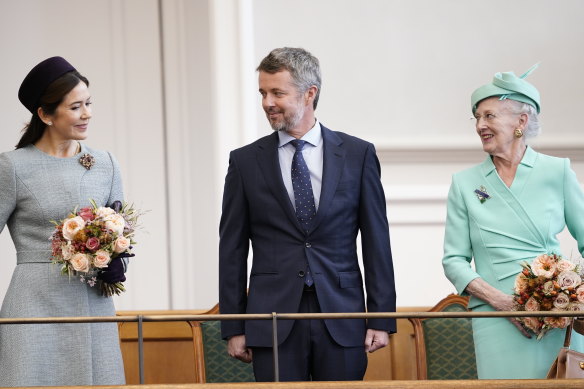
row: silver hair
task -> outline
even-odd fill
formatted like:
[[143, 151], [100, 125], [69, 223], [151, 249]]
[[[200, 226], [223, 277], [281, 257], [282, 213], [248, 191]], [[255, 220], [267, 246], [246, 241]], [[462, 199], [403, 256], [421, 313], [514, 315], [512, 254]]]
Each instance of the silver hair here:
[[312, 86], [316, 86], [317, 90], [313, 104], [313, 108], [316, 109], [321, 89], [321, 76], [319, 60], [307, 51], [301, 48], [296, 48], [284, 47], [272, 50], [261, 62], [256, 70], [266, 72], [272, 74], [285, 70], [289, 71], [292, 77], [294, 84], [300, 93], [304, 93]]
[[532, 105], [514, 100], [509, 100], [512, 112], [520, 115], [524, 113], [528, 115], [528, 120], [527, 125], [524, 131], [525, 138], [533, 138], [540, 134], [541, 130], [541, 125], [539, 121], [539, 117], [536, 109]]

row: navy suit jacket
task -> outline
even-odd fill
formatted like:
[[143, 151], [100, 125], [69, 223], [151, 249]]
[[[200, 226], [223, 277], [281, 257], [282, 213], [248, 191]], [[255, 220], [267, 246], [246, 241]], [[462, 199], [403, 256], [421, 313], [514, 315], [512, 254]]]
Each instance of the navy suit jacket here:
[[[305, 265], [308, 260], [313, 276], [318, 300], [322, 312], [366, 312], [395, 312], [395, 288], [384, 192], [380, 180], [380, 166], [372, 144], [340, 132], [334, 132], [322, 126], [323, 143], [323, 167], [322, 188], [319, 206], [314, 222], [309, 232], [305, 233], [297, 220], [294, 209], [284, 185], [278, 159], [278, 135], [274, 133], [246, 146], [231, 152], [229, 166], [225, 182], [222, 215], [220, 224], [219, 271], [220, 312], [224, 314], [239, 313], [297, 313], [303, 290]], [[396, 332], [395, 319], [343, 319], [325, 321], [327, 329], [335, 341], [343, 347], [363, 346], [366, 328]], [[248, 347], [272, 347], [271, 321], [222, 321], [222, 337], [245, 334]], [[367, 302], [365, 305], [362, 276], [358, 262], [356, 238], [360, 231]], [[290, 332], [294, 321], [281, 320], [278, 327], [278, 342], [282, 343]], [[247, 294], [247, 261], [250, 241], [252, 246], [253, 258]]]

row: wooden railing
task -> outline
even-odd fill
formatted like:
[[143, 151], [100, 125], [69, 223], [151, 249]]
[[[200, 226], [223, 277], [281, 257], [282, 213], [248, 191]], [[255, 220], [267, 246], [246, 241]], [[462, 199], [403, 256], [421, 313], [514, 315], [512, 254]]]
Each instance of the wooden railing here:
[[[557, 317], [582, 317], [582, 312], [545, 311], [523, 312], [512, 311], [498, 312], [419, 312], [359, 313], [309, 313], [233, 314], [168, 315], [127, 315], [108, 317], [55, 317], [33, 318], [0, 318], [0, 325], [66, 323], [97, 323], [104, 322], [137, 323], [137, 330], [140, 383], [144, 383], [143, 323], [231, 320], [272, 320], [273, 338], [277, 338], [278, 320], [327, 319], [392, 318], [398, 319], [417, 318], [473, 318], [550, 316]], [[358, 388], [366, 387], [377, 388], [475, 388], [487, 384], [486, 379], [477, 381], [375, 381], [342, 383], [316, 383], [311, 383], [310, 387], [333, 388], [331, 387]], [[582, 388], [584, 383], [580, 380], [556, 380], [552, 381], [540, 380], [495, 380], [489, 389], [512, 388]], [[264, 384], [257, 383], [249, 384], [212, 384], [214, 388], [239, 388], [260, 387]], [[279, 377], [278, 366], [278, 349], [276, 341], [274, 347], [275, 375], [277, 382]], [[271, 383], [271, 387], [306, 387], [307, 383], [297, 386], [293, 383]], [[160, 388], [190, 386], [186, 385], [170, 385], [155, 386]], [[196, 385], [198, 389], [207, 386]]]

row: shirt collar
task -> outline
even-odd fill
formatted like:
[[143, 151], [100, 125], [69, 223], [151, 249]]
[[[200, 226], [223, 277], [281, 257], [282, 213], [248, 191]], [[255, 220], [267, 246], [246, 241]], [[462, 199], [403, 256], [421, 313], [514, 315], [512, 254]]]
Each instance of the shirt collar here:
[[[318, 120], [316, 120], [314, 125], [301, 139], [314, 146], [318, 146], [322, 140], [322, 135], [321, 126]], [[279, 147], [283, 147], [291, 141], [297, 139], [290, 135], [285, 131], [278, 131], [279, 143]]]
[[[529, 167], [533, 167], [537, 158], [537, 152], [527, 145], [524, 155], [521, 160], [520, 164]], [[489, 154], [482, 164], [482, 169], [484, 174], [487, 175], [496, 169], [494, 164], [490, 155]]]

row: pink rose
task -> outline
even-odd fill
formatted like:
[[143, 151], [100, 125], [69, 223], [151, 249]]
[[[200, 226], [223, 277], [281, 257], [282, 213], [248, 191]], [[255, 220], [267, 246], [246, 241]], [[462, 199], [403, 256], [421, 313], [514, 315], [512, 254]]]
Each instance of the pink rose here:
[[558, 275], [557, 281], [561, 288], [564, 290], [571, 288], [575, 288], [581, 285], [582, 281], [580, 276], [576, 273], [572, 271], [564, 271]]
[[107, 267], [111, 259], [109, 253], [104, 250], [98, 250], [95, 254], [95, 256], [93, 260], [94, 266], [98, 268], [103, 268]]
[[88, 257], [86, 254], [80, 253], [76, 253], [78, 254], [73, 255], [70, 261], [71, 265], [75, 271], [80, 272], [88, 272], [89, 270], [89, 266], [90, 262]]
[[542, 276], [550, 279], [553, 275], [556, 270], [556, 262], [555, 257], [544, 254], [535, 258], [531, 266], [533, 273], [537, 276]]
[[570, 303], [570, 299], [569, 296], [564, 293], [559, 293], [556, 298], [555, 298], [553, 303], [554, 307], [561, 309], [565, 309], [568, 305]]
[[95, 216], [93, 212], [93, 208], [91, 207], [84, 207], [79, 210], [78, 215], [85, 221], [91, 221], [95, 219]]
[[80, 231], [85, 227], [85, 221], [81, 217], [78, 216], [68, 219], [63, 223], [63, 227], [62, 232], [65, 239], [69, 240], [73, 240], [76, 234]]
[[535, 298], [531, 297], [530, 297], [525, 304], [525, 310], [528, 311], [538, 311], [540, 310], [540, 306], [538, 302]]
[[559, 272], [570, 271], [574, 270], [576, 265], [572, 262], [568, 260], [562, 259], [557, 264], [557, 268]]
[[127, 238], [123, 236], [119, 236], [114, 242], [114, 246], [113, 251], [116, 253], [121, 253], [125, 251], [129, 248], [130, 244], [130, 240]]
[[576, 289], [576, 293], [578, 302], [583, 303], [584, 303], [584, 284]]
[[93, 251], [97, 250], [100, 246], [100, 242], [98, 238], [94, 237], [88, 238], [85, 244], [86, 248], [92, 251]]

